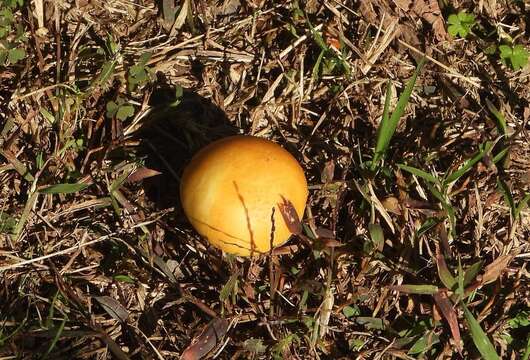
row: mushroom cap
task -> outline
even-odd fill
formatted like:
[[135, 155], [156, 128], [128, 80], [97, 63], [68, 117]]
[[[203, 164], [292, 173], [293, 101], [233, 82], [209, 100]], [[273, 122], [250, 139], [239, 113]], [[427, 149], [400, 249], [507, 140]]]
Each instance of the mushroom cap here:
[[291, 202], [299, 217], [302, 219], [308, 195], [307, 182], [303, 170], [297, 161], [291, 154], [276, 143], [258, 137], [237, 135], [221, 139], [210, 144], [197, 153], [185, 169], [181, 180], [180, 195], [183, 208], [186, 215], [193, 227], [214, 246], [228, 253], [243, 256], [249, 256], [269, 252], [272, 243], [273, 248], [286, 242], [291, 234], [283, 218], [278, 205], [287, 200]]

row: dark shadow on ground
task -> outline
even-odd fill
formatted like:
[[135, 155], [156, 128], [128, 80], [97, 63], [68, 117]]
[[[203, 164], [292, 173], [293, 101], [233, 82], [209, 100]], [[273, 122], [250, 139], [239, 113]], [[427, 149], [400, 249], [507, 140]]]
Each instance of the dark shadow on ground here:
[[179, 180], [183, 170], [195, 152], [210, 142], [223, 137], [238, 134], [237, 129], [231, 125], [224, 112], [209, 100], [191, 91], [161, 83], [156, 86], [150, 98], [151, 112], [136, 136], [141, 144], [139, 151], [140, 155], [145, 158], [145, 167], [159, 171], [161, 175], [145, 179], [143, 185], [147, 198], [154, 203], [157, 209], [164, 209], [179, 205]]

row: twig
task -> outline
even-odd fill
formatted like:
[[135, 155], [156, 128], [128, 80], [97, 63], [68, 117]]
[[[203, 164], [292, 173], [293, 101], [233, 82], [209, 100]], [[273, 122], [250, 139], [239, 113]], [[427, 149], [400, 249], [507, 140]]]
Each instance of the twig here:
[[435, 64], [447, 71], [448, 71], [448, 74], [444, 74], [450, 76], [460, 78], [466, 82], [480, 89], [482, 87], [478, 82], [477, 84], [478, 78], [471, 78], [461, 74], [430, 56], [419, 50], [411, 45], [400, 39], [398, 39], [398, 42], [409, 49], [424, 57]]
[[73, 252], [81, 248], [97, 243], [101, 242], [108, 239], [115, 234], [106, 235], [91, 241], [62, 250], [46, 255], [41, 256], [36, 258], [30, 259], [25, 260], [18, 263], [8, 265], [0, 267], [0, 272], [20, 267], [44, 260], [48, 259]]
[[[290, 45], [280, 53], [279, 58], [280, 60], [287, 56], [290, 52], [304, 41], [307, 39], [307, 34], [303, 34], [305, 35], [300, 36], [294, 43]], [[324, 24], [320, 24], [314, 27], [315, 32], [316, 30], [320, 30]]]

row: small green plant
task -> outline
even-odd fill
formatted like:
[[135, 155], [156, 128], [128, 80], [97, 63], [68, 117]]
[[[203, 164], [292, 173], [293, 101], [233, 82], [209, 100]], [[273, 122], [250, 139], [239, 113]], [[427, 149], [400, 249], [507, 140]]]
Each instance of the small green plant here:
[[439, 337], [433, 330], [428, 331], [417, 340], [407, 352], [408, 355], [414, 355], [421, 354], [423, 355], [432, 349], [434, 345], [438, 344], [440, 342]]
[[471, 31], [471, 30], [476, 24], [475, 16], [464, 11], [461, 11], [457, 14], [451, 14], [448, 19], [448, 25], [449, 23], [448, 30], [449, 34], [454, 37], [459, 36], [462, 38], [466, 38]]
[[[504, 326], [504, 332], [502, 336], [503, 340], [513, 349], [522, 354], [521, 360], [528, 360], [530, 357], [530, 334], [528, 330], [530, 330], [530, 311], [529, 307], [524, 309], [519, 309], [517, 313], [513, 315], [513, 317], [506, 322]], [[521, 336], [522, 334], [526, 334], [526, 336]]]
[[306, 16], [306, 20], [311, 32], [311, 34], [315, 43], [320, 49], [320, 53], [314, 64], [312, 72], [312, 78], [316, 81], [320, 75], [341, 74], [345, 74], [346, 76], [350, 76], [351, 70], [347, 62], [345, 60], [347, 54], [333, 50], [331, 46], [328, 45], [321, 32], [318, 32]]
[[127, 102], [124, 98], [119, 97], [116, 101], [109, 101], [106, 106], [106, 115], [109, 119], [115, 117], [120, 120], [123, 121], [130, 117], [134, 115], [134, 107]]
[[[24, 28], [21, 23], [16, 23], [13, 12], [11, 7], [4, 4], [4, 6], [0, 6], [0, 65], [12, 65], [25, 58], [26, 54], [24, 47], [26, 40]], [[12, 2], [16, 4], [17, 2]]]
[[4, 7], [5, 6], [6, 6], [10, 8], [16, 8], [17, 6], [21, 6], [24, 4], [24, 0], [3, 0]]
[[96, 59], [102, 57], [106, 60], [101, 64], [101, 69], [98, 75], [92, 79], [90, 84], [90, 88], [94, 89], [100, 87], [107, 88], [115, 75], [116, 66], [118, 62], [121, 57], [120, 52], [120, 45], [109, 35], [106, 39], [104, 46], [97, 49], [96, 54]]
[[271, 351], [273, 359], [282, 359], [286, 358], [286, 355], [290, 353], [289, 348], [294, 345], [300, 345], [301, 339], [295, 334], [293, 333], [281, 339], [273, 346]]
[[151, 53], [145, 53], [141, 55], [138, 63], [130, 68], [128, 72], [128, 78], [127, 78], [130, 91], [134, 91], [137, 87], [143, 85], [149, 81], [150, 70], [148, 66], [147, 68], [147, 63], [151, 57]]
[[515, 201], [512, 194], [510, 189], [506, 183], [499, 178], [497, 183], [499, 190], [502, 194], [507, 204], [510, 208], [511, 215], [515, 221], [519, 220], [521, 212], [527, 207], [530, 200], [530, 193], [525, 194], [525, 195], [517, 204]]
[[12, 233], [17, 224], [17, 220], [11, 216], [5, 213], [0, 211], [0, 234], [5, 234]]
[[224, 314], [225, 310], [227, 304], [235, 304], [237, 299], [238, 288], [239, 279], [238, 281], [239, 273], [234, 273], [223, 287], [220, 292], [219, 299], [222, 305], [221, 313]]
[[347, 306], [342, 309], [343, 314], [348, 318], [354, 317], [355, 316], [359, 316], [361, 315], [361, 311], [357, 305], [353, 305], [355, 306]]
[[[462, 351], [460, 330], [457, 313], [454, 309], [457, 305], [464, 311], [464, 318], [472, 341], [484, 359], [491, 360], [498, 360], [499, 358], [493, 345], [488, 336], [481, 327], [479, 323], [467, 307], [466, 299], [472, 296], [477, 288], [494, 281], [500, 276], [500, 272], [493, 273], [491, 269], [498, 267], [500, 263], [506, 259], [501, 257], [486, 267], [485, 271], [483, 276], [477, 276], [482, 266], [482, 260], [471, 265], [464, 270], [459, 259], [456, 277], [449, 269], [445, 261], [443, 254], [439, 253], [436, 256], [436, 263], [438, 271], [438, 276], [445, 289], [441, 289], [436, 285], [407, 285], [391, 286], [392, 290], [397, 290], [403, 293], [425, 295], [432, 295], [434, 301], [438, 307], [449, 326], [458, 351]], [[421, 342], [409, 350], [409, 354], [424, 349]]]
[[516, 45], [512, 46], [506, 45], [499, 45], [500, 56], [501, 62], [505, 65], [509, 65], [512, 69], [516, 71], [523, 68], [528, 64], [528, 60], [530, 56], [530, 52], [522, 45]]
[[[503, 337], [510, 347], [517, 350], [524, 355], [520, 358], [523, 360], [528, 360], [530, 357], [530, 332], [528, 331], [530, 328], [530, 310], [529, 308], [518, 311], [512, 318], [506, 322], [505, 329], [505, 333]], [[526, 337], [519, 335], [526, 333]]]
[[83, 183], [61, 183], [63, 184], [58, 184], [47, 186], [39, 190], [39, 193], [46, 194], [68, 194], [80, 192], [89, 186], [89, 184]]

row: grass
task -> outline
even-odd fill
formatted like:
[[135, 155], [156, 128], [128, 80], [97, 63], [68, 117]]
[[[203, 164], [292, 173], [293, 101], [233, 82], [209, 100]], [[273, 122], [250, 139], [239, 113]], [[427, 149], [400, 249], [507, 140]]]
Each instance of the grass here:
[[[199, 1], [171, 2], [81, 1], [58, 5], [50, 1], [10, 0], [0, 4], [0, 49], [0, 163], [0, 358], [41, 359], [166, 359], [203, 357], [265, 359], [338, 359], [530, 358], [528, 262], [530, 258], [530, 180], [528, 42], [523, 30], [530, 27], [521, 2], [485, 4], [480, 12], [470, 0], [433, 11], [414, 11], [381, 2], [282, 2], [268, 3], [224, 1], [215, 7]], [[243, 259], [221, 253], [196, 234], [180, 208], [178, 189], [182, 169], [195, 152], [210, 141], [239, 132], [263, 137], [281, 144], [301, 162], [309, 182], [310, 198], [299, 232], [285, 246], [259, 258]]]
[[388, 150], [391, 141], [400, 120], [403, 115], [410, 98], [418, 76], [426, 60], [422, 59], [418, 64], [412, 77], [408, 82], [396, 105], [395, 109], [390, 116], [389, 114], [390, 110], [391, 84], [388, 82], [386, 93], [383, 113], [380, 126], [379, 125], [376, 137], [376, 144], [373, 158], [371, 162], [371, 170], [375, 171], [384, 156]]

